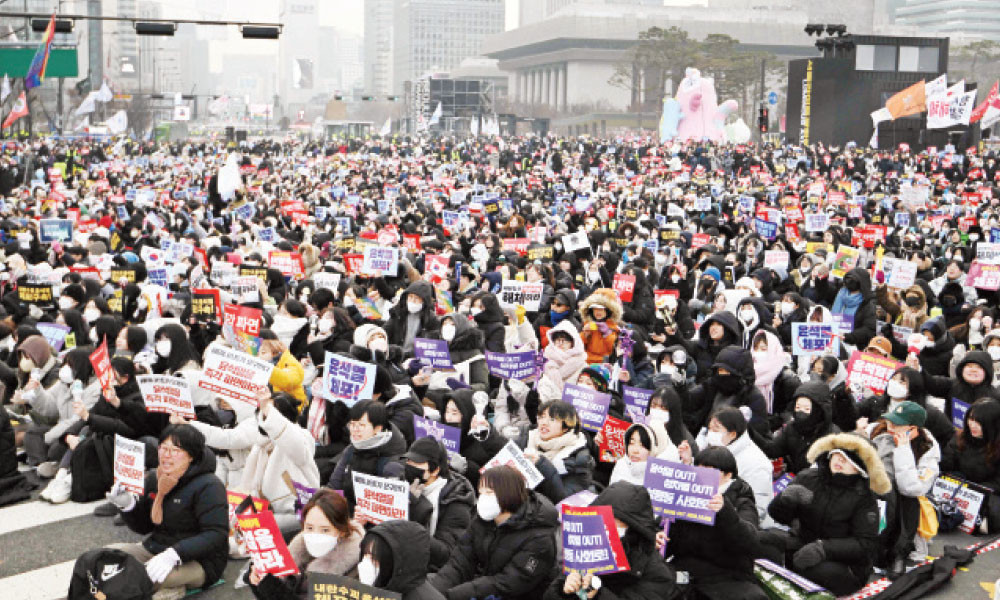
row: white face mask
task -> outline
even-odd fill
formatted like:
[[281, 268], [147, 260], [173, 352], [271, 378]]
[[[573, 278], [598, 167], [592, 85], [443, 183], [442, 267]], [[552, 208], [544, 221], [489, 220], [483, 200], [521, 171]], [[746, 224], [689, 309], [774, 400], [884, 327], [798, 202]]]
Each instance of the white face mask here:
[[665, 423], [669, 422], [670, 415], [668, 411], [663, 409], [655, 408], [651, 408], [648, 415], [649, 419]]
[[373, 564], [369, 556], [365, 556], [358, 564], [358, 578], [361, 583], [365, 585], [372, 586], [378, 577], [378, 567]]
[[795, 305], [793, 302], [789, 302], [783, 301], [781, 304], [781, 312], [783, 316], [790, 315], [795, 309]]
[[705, 439], [708, 446], [724, 446], [726, 445], [723, 439], [723, 433], [716, 431], [708, 431], [706, 434]]
[[889, 397], [893, 399], [905, 399], [908, 393], [908, 389], [906, 385], [892, 378], [888, 383], [886, 388], [886, 392]]
[[157, 342], [156, 341], [155, 348], [158, 355], [165, 358], [169, 357], [172, 347], [170, 339], [165, 339]]
[[754, 351], [750, 353], [755, 363], [761, 363], [767, 360], [767, 351]]
[[469, 314], [474, 317], [478, 315], [483, 312], [483, 310], [478, 308], [472, 308], [469, 310]]
[[101, 312], [96, 309], [88, 309], [84, 311], [84, 317], [87, 323], [91, 324], [95, 321], [101, 316]]
[[1000, 346], [991, 346], [986, 350], [994, 361], [1000, 361]]
[[96, 344], [98, 341], [98, 335], [96, 329], [92, 328], [89, 333], [89, 337], [92, 343]]
[[382, 352], [387, 352], [388, 344], [386, 339], [380, 337], [370, 342], [369, 347], [370, 350]]
[[740, 311], [740, 319], [744, 324], [751, 325], [756, 321], [757, 317], [756, 311], [751, 309], [752, 310], [744, 310]]
[[73, 373], [71, 367], [68, 365], [63, 365], [60, 369], [58, 373], [59, 380], [67, 385], [72, 383], [74, 379]]
[[321, 318], [318, 322], [318, 331], [322, 334], [326, 334], [333, 330], [334, 323], [333, 319]]
[[450, 324], [446, 324], [441, 327], [441, 334], [442, 338], [446, 341], [453, 341], [456, 331], [455, 325]]
[[616, 527], [619, 537], [619, 538], [623, 538], [626, 533], [627, 533], [628, 529], [627, 525], [626, 527]]
[[71, 309], [75, 306], [76, 302], [72, 298], [67, 296], [64, 296], [59, 298], [59, 308], [62, 310], [66, 310]]
[[731, 485], [733, 480], [729, 478], [729, 480], [719, 486], [718, 491], [719, 494], [723, 494], [728, 490]]
[[480, 518], [486, 521], [491, 521], [500, 515], [501, 510], [495, 494], [482, 494], [477, 501], [477, 512]]
[[336, 537], [331, 535], [318, 533], [303, 533], [303, 539], [306, 549], [310, 555], [316, 558], [329, 554], [336, 546], [338, 541]]
[[423, 305], [423, 303], [407, 301], [407, 308], [410, 313], [415, 314], [421, 312]]

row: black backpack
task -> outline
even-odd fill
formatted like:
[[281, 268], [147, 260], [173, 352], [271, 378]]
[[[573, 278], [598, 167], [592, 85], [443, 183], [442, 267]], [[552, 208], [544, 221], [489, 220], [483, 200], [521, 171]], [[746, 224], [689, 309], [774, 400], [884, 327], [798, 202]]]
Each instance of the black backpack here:
[[152, 600], [154, 586], [148, 575], [144, 566], [134, 557], [120, 550], [105, 548], [99, 548], [87, 552], [80, 556], [75, 563], [68, 593], [67, 600], [95, 600], [100, 592], [106, 600]]

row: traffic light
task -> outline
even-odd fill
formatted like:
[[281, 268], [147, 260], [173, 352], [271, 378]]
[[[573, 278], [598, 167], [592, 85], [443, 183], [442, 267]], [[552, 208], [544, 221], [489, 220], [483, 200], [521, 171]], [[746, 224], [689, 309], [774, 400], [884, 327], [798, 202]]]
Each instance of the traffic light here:
[[762, 105], [759, 109], [758, 122], [758, 126], [761, 133], [767, 133], [768, 129], [769, 118], [768, 109]]

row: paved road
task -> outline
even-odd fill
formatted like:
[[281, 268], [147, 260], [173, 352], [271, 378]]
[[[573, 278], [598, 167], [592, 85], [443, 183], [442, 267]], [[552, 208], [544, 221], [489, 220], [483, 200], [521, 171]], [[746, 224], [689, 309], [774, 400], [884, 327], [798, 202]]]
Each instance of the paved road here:
[[[113, 526], [112, 519], [92, 516], [92, 510], [98, 503], [84, 505], [71, 503], [55, 506], [37, 498], [17, 505], [0, 508], [0, 598], [7, 600], [53, 600], [65, 597], [74, 559], [88, 549], [116, 542], [138, 541], [139, 537], [124, 527]], [[981, 555], [967, 572], [959, 572], [950, 586], [928, 597], [946, 599], [985, 600], [990, 597], [982, 584], [992, 584], [1000, 574], [1000, 550]], [[225, 573], [226, 583], [196, 596], [199, 600], [224, 600], [253, 598], [248, 589], [235, 590], [233, 584], [245, 561], [230, 561]], [[983, 540], [961, 533], [953, 533], [934, 540], [931, 546], [932, 554], [939, 553], [945, 544], [966, 545]]]

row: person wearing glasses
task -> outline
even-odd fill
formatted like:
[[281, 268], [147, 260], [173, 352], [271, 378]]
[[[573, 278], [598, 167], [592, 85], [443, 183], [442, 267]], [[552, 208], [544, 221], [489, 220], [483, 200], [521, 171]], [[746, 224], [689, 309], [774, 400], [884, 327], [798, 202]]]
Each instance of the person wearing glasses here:
[[133, 556], [143, 563], [156, 589], [182, 592], [211, 586], [222, 576], [228, 558], [228, 507], [225, 487], [215, 474], [215, 455], [206, 447], [204, 435], [190, 425], [170, 425], [161, 435], [158, 448], [159, 468], [146, 473], [144, 493], [139, 497], [116, 483], [107, 495], [107, 499], [121, 510], [124, 521], [130, 529], [147, 537], [140, 543], [117, 544], [112, 546]]

